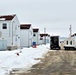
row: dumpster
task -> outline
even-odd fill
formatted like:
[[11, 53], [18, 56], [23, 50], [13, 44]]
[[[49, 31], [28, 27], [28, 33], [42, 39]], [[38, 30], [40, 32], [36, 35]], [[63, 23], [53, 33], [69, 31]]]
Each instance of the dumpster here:
[[33, 48], [36, 48], [36, 42], [33, 42]]

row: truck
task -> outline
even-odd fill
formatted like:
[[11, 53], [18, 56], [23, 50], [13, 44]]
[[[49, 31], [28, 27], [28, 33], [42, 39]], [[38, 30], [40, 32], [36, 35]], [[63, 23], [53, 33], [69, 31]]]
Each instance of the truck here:
[[50, 49], [56, 50], [60, 50], [60, 47], [59, 44], [60, 46], [59, 42], [60, 44], [59, 37], [60, 36], [50, 36]]

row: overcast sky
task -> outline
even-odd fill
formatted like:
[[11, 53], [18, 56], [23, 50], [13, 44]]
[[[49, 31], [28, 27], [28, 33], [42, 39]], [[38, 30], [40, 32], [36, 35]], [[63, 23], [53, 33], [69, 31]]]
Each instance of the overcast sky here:
[[44, 32], [44, 28], [46, 28], [46, 32], [50, 34], [51, 35], [57, 34], [59, 35], [60, 33], [60, 36], [69, 36], [69, 28], [71, 23], [72, 27], [72, 33], [75, 33], [76, 31], [76, 0], [0, 0], [0, 15], [16, 14], [17, 14], [18, 20], [19, 18], [20, 23], [31, 23], [33, 28], [36, 27], [34, 28], [38, 27], [39, 28], [41, 33]]

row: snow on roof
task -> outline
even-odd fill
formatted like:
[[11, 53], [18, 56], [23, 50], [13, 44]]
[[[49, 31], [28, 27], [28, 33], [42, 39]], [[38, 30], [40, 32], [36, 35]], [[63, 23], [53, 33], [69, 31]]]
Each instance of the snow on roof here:
[[2, 15], [4, 16], [0, 16], [0, 20], [11, 20], [17, 15]]

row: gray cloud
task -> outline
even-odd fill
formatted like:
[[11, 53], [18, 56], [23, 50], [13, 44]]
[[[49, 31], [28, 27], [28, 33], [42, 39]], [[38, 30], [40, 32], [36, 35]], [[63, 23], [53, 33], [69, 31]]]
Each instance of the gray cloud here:
[[[43, 32], [44, 27], [48, 28], [47, 29], [47, 32], [51, 34], [54, 32], [59, 33], [59, 34], [65, 36], [63, 35], [67, 36], [69, 32], [69, 25], [72, 24], [73, 26], [72, 25], [73, 29], [73, 33], [74, 33], [76, 29], [75, 30], [76, 26], [76, 0], [12, 0], [4, 1], [6, 0], [1, 0], [0, 5], [0, 15], [9, 14], [17, 14], [17, 15], [19, 19], [20, 23], [32, 23], [32, 26], [35, 27], [39, 27], [41, 32]], [[65, 30], [64, 27], [65, 25], [66, 29]], [[62, 27], [63, 29], [60, 29]], [[58, 28], [59, 28], [59, 29], [55, 29]], [[51, 29], [52, 28], [54, 29]]]

